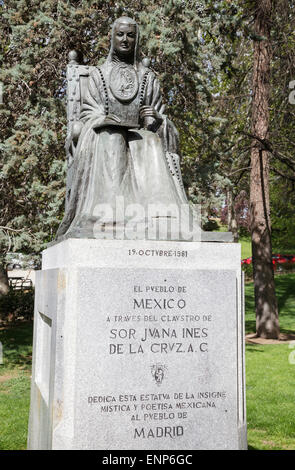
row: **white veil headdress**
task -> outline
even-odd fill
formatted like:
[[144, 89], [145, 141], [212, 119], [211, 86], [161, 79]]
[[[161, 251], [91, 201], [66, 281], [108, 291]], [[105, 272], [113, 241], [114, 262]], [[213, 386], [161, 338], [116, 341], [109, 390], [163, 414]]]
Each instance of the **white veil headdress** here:
[[112, 26], [111, 37], [111, 44], [109, 53], [107, 58], [107, 62], [109, 62], [109, 63], [113, 61], [114, 49], [114, 39], [115, 27], [119, 24], [121, 23], [134, 25], [136, 30], [136, 38], [134, 50], [133, 65], [135, 68], [136, 66], [138, 61], [139, 43], [139, 29], [138, 25], [135, 20], [131, 19], [133, 18], [123, 16], [115, 20], [115, 21]]

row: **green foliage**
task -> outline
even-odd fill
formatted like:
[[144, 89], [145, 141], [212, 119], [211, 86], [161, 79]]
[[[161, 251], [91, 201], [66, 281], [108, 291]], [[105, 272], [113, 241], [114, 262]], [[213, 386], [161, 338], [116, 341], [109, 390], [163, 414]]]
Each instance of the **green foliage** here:
[[172, 0], [154, 3], [149, 1], [66, 1], [62, 0], [40, 1], [9, 1], [0, 5], [0, 23], [4, 35], [0, 42], [0, 80], [4, 85], [3, 104], [0, 108], [1, 151], [0, 174], [0, 226], [5, 228], [0, 231], [0, 252], [5, 253], [12, 250], [27, 253], [39, 253], [54, 236], [63, 214], [66, 170], [64, 146], [66, 129], [65, 94], [65, 73], [68, 51], [79, 48], [87, 64], [96, 65], [108, 54], [110, 24], [120, 15], [131, 15], [141, 24], [141, 57], [150, 56], [153, 68], [161, 81], [165, 100], [169, 106], [169, 113], [180, 131], [183, 148], [183, 161], [186, 185], [194, 203], [212, 200], [207, 207], [220, 203], [215, 191], [224, 184], [220, 172], [219, 155], [220, 140], [225, 122], [211, 107], [213, 95], [220, 86], [220, 79], [233, 73], [232, 59], [234, 54], [225, 44], [225, 37], [234, 40], [236, 30], [241, 21], [241, 14], [235, 2], [193, 1]]
[[0, 329], [0, 338], [3, 348], [3, 363], [0, 367], [0, 373], [6, 376], [9, 371], [21, 370], [28, 373], [31, 371], [32, 353], [32, 347], [33, 335], [32, 322], [15, 323]]
[[295, 192], [295, 165], [294, 118], [294, 102], [290, 97], [291, 90], [290, 85], [295, 78], [295, 37], [294, 33], [295, 25], [294, 4], [286, 0], [275, 1], [275, 11], [272, 32], [272, 40], [273, 54], [271, 74], [271, 101], [270, 111], [271, 121], [269, 141], [272, 152], [270, 161], [271, 179], [270, 193], [273, 245], [282, 245], [286, 247], [293, 247], [295, 240], [295, 221], [294, 214]]
[[242, 266], [242, 270], [244, 273], [245, 279], [246, 281], [251, 280], [253, 280], [253, 267], [252, 263], [250, 264], [243, 264]]
[[8, 294], [0, 297], [0, 320], [7, 320], [8, 317], [12, 319], [17, 319], [19, 316], [26, 320], [30, 320], [33, 318], [34, 308], [34, 290], [30, 289], [25, 291], [17, 290], [10, 288]]
[[[122, 15], [129, 15], [135, 18], [141, 26], [141, 57], [150, 56], [152, 66], [160, 80], [168, 114], [173, 120], [180, 133], [184, 182], [191, 201], [202, 205], [203, 221], [223, 206], [227, 188], [231, 189], [235, 198], [243, 189], [249, 194], [248, 184], [250, 147], [253, 43], [254, 38], [252, 28], [253, 2], [201, 0], [137, 1], [124, 0], [116, 1], [79, 0], [17, 1], [10, 0], [0, 3], [0, 25], [3, 32], [0, 42], [0, 82], [4, 84], [3, 103], [0, 107], [0, 193], [0, 253], [2, 257], [9, 251], [38, 254], [54, 236], [63, 215], [66, 167], [64, 145], [66, 130], [65, 96], [66, 92], [65, 72], [68, 52], [74, 48], [80, 50], [86, 64], [93, 65], [100, 63], [107, 56], [109, 45], [109, 31], [114, 19]], [[271, 189], [274, 232], [280, 233], [295, 233], [291, 218], [281, 223], [278, 205], [280, 201], [285, 204], [284, 191], [293, 192], [294, 180], [287, 178], [295, 174], [293, 131], [293, 105], [288, 102], [288, 83], [295, 78], [294, 63], [295, 37], [293, 33], [295, 17], [292, 7], [287, 0], [278, 0], [275, 4], [275, 11], [272, 34], [273, 48], [270, 140], [275, 152], [271, 161], [274, 183]], [[293, 199], [285, 213], [292, 215]], [[276, 184], [277, 179], [286, 185]]]
[[203, 225], [203, 230], [208, 231], [217, 231], [219, 230], [219, 226], [216, 220], [212, 219], [210, 220], [204, 224]]
[[272, 220], [272, 226], [273, 246], [284, 246], [284, 248], [291, 248], [295, 247], [295, 192], [292, 183], [286, 179], [284, 180], [280, 177], [273, 177], [273, 182], [271, 194]]

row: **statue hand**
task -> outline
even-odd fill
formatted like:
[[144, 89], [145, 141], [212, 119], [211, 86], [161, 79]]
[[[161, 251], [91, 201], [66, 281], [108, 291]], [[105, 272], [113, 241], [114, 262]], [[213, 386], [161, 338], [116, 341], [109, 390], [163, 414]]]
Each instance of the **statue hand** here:
[[145, 105], [141, 107], [139, 111], [140, 118], [143, 119], [146, 117], [153, 117], [154, 119], [158, 119], [162, 121], [162, 119], [159, 113], [156, 111], [154, 107], [146, 105]]
[[81, 121], [75, 121], [72, 126], [72, 131], [71, 135], [72, 137], [72, 141], [75, 143], [73, 144], [77, 144], [77, 142], [81, 133], [83, 125]]
[[140, 108], [139, 113], [140, 118], [143, 122], [143, 127], [154, 132], [159, 128], [163, 121], [163, 119], [160, 114], [156, 111], [154, 107], [145, 105]]

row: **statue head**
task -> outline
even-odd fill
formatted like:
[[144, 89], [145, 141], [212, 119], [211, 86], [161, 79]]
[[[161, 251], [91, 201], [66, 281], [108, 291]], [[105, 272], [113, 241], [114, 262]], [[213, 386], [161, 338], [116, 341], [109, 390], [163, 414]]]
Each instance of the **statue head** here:
[[122, 60], [127, 60], [132, 63], [135, 64], [137, 58], [138, 48], [139, 32], [137, 23], [131, 18], [127, 17], [119, 17], [114, 23], [112, 27], [111, 47], [109, 57], [112, 61], [114, 54]]

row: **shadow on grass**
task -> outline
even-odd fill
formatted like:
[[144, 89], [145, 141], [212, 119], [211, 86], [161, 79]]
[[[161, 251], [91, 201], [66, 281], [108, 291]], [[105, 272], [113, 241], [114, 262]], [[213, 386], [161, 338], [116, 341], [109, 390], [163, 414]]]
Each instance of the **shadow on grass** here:
[[0, 330], [0, 341], [2, 342], [3, 352], [4, 366], [27, 368], [31, 366], [32, 358], [33, 325], [33, 322], [27, 322], [25, 323], [9, 325]]
[[254, 320], [246, 320], [245, 323], [245, 327], [246, 333], [255, 332], [256, 330], [256, 321]]
[[254, 297], [254, 290], [253, 283], [247, 283], [245, 286], [245, 328], [246, 334], [251, 332], [255, 332], [256, 330], [255, 306]]
[[[280, 329], [281, 333], [288, 334], [295, 334], [295, 273], [290, 273], [288, 274], [275, 275], [276, 292], [278, 303]], [[245, 326], [246, 334], [252, 332], [256, 332], [255, 304], [254, 299], [254, 288], [253, 283], [245, 283]]]
[[250, 352], [255, 352], [255, 353], [257, 352], [262, 353], [266, 351], [261, 347], [257, 347], [257, 345], [252, 344], [248, 343], [246, 344], [247, 348], [247, 353]]
[[276, 277], [276, 291], [278, 302], [279, 314], [281, 326], [281, 333], [295, 333], [295, 274], [292, 275], [282, 275]]

